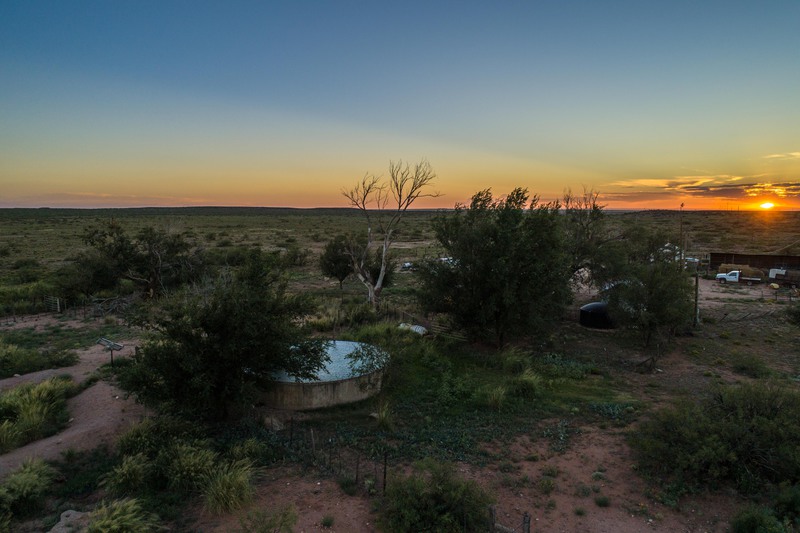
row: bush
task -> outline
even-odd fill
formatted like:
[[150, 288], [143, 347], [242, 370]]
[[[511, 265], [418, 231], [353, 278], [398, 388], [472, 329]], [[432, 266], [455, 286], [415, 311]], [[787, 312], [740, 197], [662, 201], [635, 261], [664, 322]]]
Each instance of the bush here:
[[721, 389], [711, 397], [700, 403], [682, 403], [658, 413], [649, 421], [641, 425], [636, 434], [631, 436], [631, 443], [638, 452], [640, 464], [643, 470], [663, 479], [687, 484], [692, 487], [715, 486], [724, 483], [734, 484], [744, 492], [754, 492], [766, 483], [780, 483], [797, 484], [800, 479], [800, 452], [797, 447], [800, 437], [800, 393], [773, 385], [756, 383]]
[[158, 516], [144, 511], [136, 499], [124, 499], [107, 503], [103, 502], [100, 506], [90, 513], [87, 533], [103, 533], [114, 532], [137, 533], [147, 533], [166, 529], [159, 525]]
[[134, 455], [140, 452], [151, 458], [155, 458], [161, 450], [169, 447], [178, 440], [194, 437], [197, 433], [197, 425], [178, 418], [167, 416], [161, 416], [153, 418], [149, 418], [132, 427], [118, 439], [117, 448], [121, 455]]
[[787, 533], [792, 530], [787, 530], [775, 516], [769, 508], [751, 506], [738, 513], [734, 518], [731, 524], [731, 529], [732, 533]]
[[392, 480], [388, 486], [382, 513], [382, 519], [387, 530], [397, 532], [436, 531], [441, 532], [486, 531], [488, 527], [488, 507], [493, 501], [475, 482], [458, 479], [451, 465], [429, 461], [417, 464], [420, 473]]

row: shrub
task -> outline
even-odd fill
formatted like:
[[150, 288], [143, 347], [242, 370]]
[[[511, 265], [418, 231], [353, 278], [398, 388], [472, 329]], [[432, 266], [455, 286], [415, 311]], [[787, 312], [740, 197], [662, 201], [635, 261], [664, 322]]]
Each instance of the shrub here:
[[796, 484], [800, 479], [800, 454], [796, 445], [800, 440], [800, 393], [774, 385], [757, 383], [723, 388], [711, 397], [699, 403], [682, 403], [658, 413], [649, 421], [642, 424], [636, 434], [631, 436], [631, 443], [638, 452], [641, 467], [646, 471], [667, 480], [686, 483], [692, 486], [708, 485], [713, 486], [725, 482], [736, 484], [741, 491], [752, 492], [765, 483], [782, 483]]
[[761, 358], [753, 354], [740, 354], [732, 357], [732, 368], [736, 373], [754, 378], [765, 378], [771, 376], [771, 370]]
[[104, 502], [89, 514], [88, 533], [103, 533], [114, 532], [137, 533], [148, 533], [166, 529], [159, 525], [158, 517], [151, 513], [144, 511], [136, 499], [123, 499], [108, 503]]
[[162, 449], [170, 447], [175, 442], [180, 439], [193, 437], [197, 431], [197, 425], [181, 419], [167, 416], [161, 416], [154, 418], [149, 418], [129, 429], [118, 439], [117, 448], [121, 455], [134, 455], [140, 452], [153, 459]]
[[732, 533], [787, 533], [787, 529], [783, 526], [770, 509], [762, 507], [751, 506], [737, 513], [731, 524], [731, 529]]
[[609, 507], [610, 505], [610, 501], [608, 497], [604, 495], [598, 495], [600, 496], [596, 496], [594, 500], [596, 505], [599, 507]]
[[398, 532], [435, 531], [443, 532], [486, 531], [488, 527], [488, 514], [487, 509], [492, 500], [476, 483], [457, 478], [451, 465], [426, 460], [416, 466], [422, 472], [393, 480], [388, 486], [382, 513], [382, 519], [387, 530]]
[[27, 515], [37, 510], [41, 505], [45, 494], [48, 490], [56, 474], [55, 470], [40, 459], [32, 459], [25, 462], [19, 469], [8, 476], [0, 487], [0, 516], [7, 514], [17, 517]]
[[788, 308], [787, 311], [788, 317], [790, 322], [796, 325], [800, 326], [800, 304], [795, 304]]
[[251, 482], [254, 473], [252, 463], [245, 460], [237, 460], [229, 463], [223, 463], [216, 466], [207, 477], [204, 482], [203, 491], [204, 506], [206, 510], [214, 514], [218, 514], [238, 509], [251, 501], [254, 491]]

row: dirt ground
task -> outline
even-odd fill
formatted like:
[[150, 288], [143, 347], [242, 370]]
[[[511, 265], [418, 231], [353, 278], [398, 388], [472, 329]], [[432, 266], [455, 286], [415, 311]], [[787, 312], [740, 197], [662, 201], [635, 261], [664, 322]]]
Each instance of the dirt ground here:
[[[500, 472], [495, 465], [480, 468], [470, 465], [460, 465], [461, 474], [486, 488], [496, 499], [497, 518], [500, 523], [520, 531], [525, 512], [531, 516], [531, 530], [544, 532], [629, 533], [646, 531], [683, 532], [723, 532], [728, 530], [730, 517], [745, 503], [732, 494], [699, 495], [682, 500], [677, 508], [667, 507], [646, 496], [653, 489], [638, 475], [624, 433], [630, 429], [582, 427], [564, 453], [555, 453], [549, 450], [546, 443], [520, 438], [504, 451], [514, 466], [513, 474]], [[239, 517], [249, 510], [276, 509], [292, 504], [298, 513], [297, 531], [366, 532], [377, 531], [376, 513], [367, 497], [345, 495], [334, 480], [307, 473], [300, 475], [291, 469], [280, 468], [267, 471], [259, 485], [256, 501], [247, 509], [232, 516], [211, 517], [200, 514], [193, 526], [196, 531], [225, 532], [239, 529]], [[0, 456], [0, 478], [17, 468], [26, 457], [56, 459], [66, 450], [89, 450], [101, 444], [113, 444], [115, 436], [147, 415], [145, 410], [108, 383], [99, 381], [68, 402], [71, 420], [63, 432]], [[743, 287], [721, 286], [710, 280], [701, 280], [701, 310], [710, 313], [736, 308], [737, 304], [769, 299], [773, 293], [765, 286]], [[70, 374], [78, 382], [83, 381], [100, 365], [108, 361], [108, 353], [101, 345], [79, 350], [80, 362], [75, 366], [0, 380], [0, 391], [24, 382], [40, 381], [55, 375]], [[676, 354], [668, 354], [659, 363], [657, 380], [675, 382], [700, 374], [692, 364]], [[40, 328], [56, 319], [42, 316], [28, 318], [13, 324], [0, 325], [0, 330], [30, 326]], [[555, 473], [551, 490], [545, 492], [540, 483], [544, 472]], [[130, 355], [137, 339], [124, 339], [125, 348], [119, 356]], [[601, 507], [594, 501], [597, 496], [606, 496], [610, 505]], [[323, 528], [324, 517], [332, 518], [333, 527]], [[641, 385], [645, 387], [650, 376], [643, 376]]]

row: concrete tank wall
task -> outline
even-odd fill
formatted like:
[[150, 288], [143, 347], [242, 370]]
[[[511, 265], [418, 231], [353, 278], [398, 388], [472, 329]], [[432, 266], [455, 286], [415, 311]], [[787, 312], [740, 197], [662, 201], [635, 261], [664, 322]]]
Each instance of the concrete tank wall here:
[[261, 394], [260, 399], [267, 406], [280, 409], [303, 410], [315, 409], [359, 401], [373, 396], [380, 390], [383, 371], [379, 370], [373, 373], [347, 379], [334, 381], [322, 381], [305, 383], [291, 382], [274, 382], [269, 389]]

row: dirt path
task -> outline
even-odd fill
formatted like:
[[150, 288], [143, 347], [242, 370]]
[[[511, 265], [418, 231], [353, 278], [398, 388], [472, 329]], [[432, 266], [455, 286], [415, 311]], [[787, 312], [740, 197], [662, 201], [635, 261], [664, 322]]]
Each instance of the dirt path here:
[[[70, 419], [69, 425], [57, 434], [31, 443], [0, 456], [0, 478], [16, 469], [28, 458], [58, 459], [62, 452], [69, 450], [82, 451], [92, 449], [102, 444], [111, 444], [117, 435], [132, 424], [138, 422], [145, 414], [145, 409], [112, 385], [105, 382], [97, 382], [67, 402]], [[58, 375], [70, 375], [77, 383], [81, 383], [91, 376], [96, 369], [110, 360], [108, 351], [97, 344], [83, 350], [78, 350], [79, 362], [74, 366], [31, 373], [0, 380], [0, 391], [9, 389], [24, 383], [37, 383]], [[57, 323], [52, 317], [39, 317], [5, 326], [5, 329], [32, 327], [43, 329], [46, 325]], [[130, 355], [134, 341], [128, 339], [121, 342], [127, 347], [114, 357]]]

